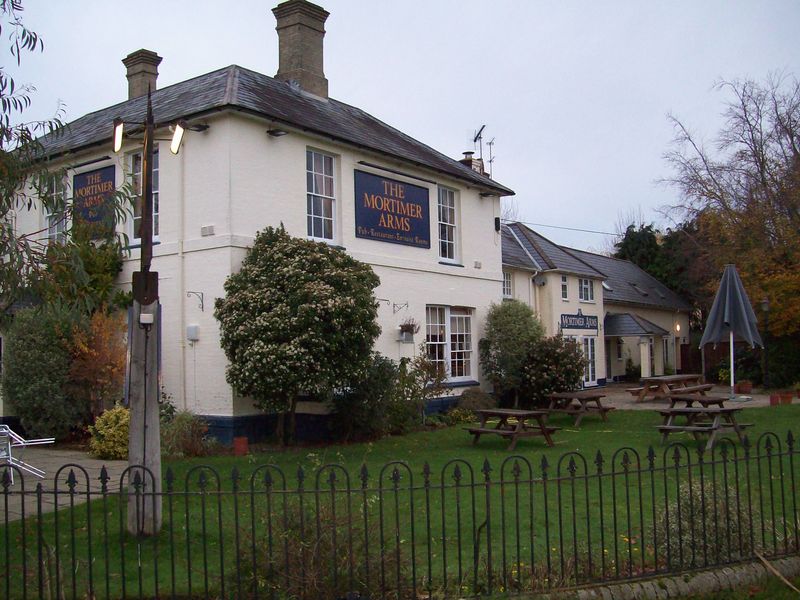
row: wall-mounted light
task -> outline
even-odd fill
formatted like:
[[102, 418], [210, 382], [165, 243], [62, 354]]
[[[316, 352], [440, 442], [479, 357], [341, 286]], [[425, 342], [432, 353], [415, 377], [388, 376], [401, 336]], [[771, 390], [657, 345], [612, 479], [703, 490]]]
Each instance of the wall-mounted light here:
[[677, 333], [681, 331], [681, 327], [680, 323], [676, 323], [675, 328]]
[[201, 132], [209, 129], [209, 125], [205, 124], [200, 124], [190, 125], [184, 120], [179, 120], [173, 127], [173, 135], [170, 146], [171, 153], [177, 155], [181, 147], [183, 137], [186, 130], [197, 132]]
[[113, 140], [113, 149], [116, 154], [121, 150], [123, 138], [124, 128], [124, 121], [120, 118], [115, 118], [113, 122], [114, 129]]
[[277, 128], [271, 128], [266, 131], [266, 133], [272, 137], [281, 137], [288, 134], [288, 131]]

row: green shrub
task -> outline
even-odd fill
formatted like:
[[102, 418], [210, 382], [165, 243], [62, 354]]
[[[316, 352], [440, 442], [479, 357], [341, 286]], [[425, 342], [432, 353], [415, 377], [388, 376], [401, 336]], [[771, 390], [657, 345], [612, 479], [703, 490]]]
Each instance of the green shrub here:
[[390, 413], [395, 402], [395, 387], [398, 374], [398, 365], [391, 360], [377, 353], [374, 353], [363, 377], [346, 388], [332, 394], [330, 400], [333, 407], [331, 426], [336, 437], [346, 441], [370, 439], [381, 437], [389, 432]]
[[70, 347], [72, 331], [80, 324], [79, 318], [67, 311], [54, 309], [48, 310], [28, 308], [17, 312], [4, 340], [5, 348], [2, 383], [4, 396], [15, 415], [19, 417], [26, 434], [31, 437], [65, 437], [74, 429], [80, 428], [88, 422], [89, 412], [88, 401], [75, 400], [67, 393], [71, 361]]
[[207, 423], [189, 411], [181, 410], [175, 412], [172, 418], [161, 425], [161, 445], [162, 455], [172, 458], [181, 458], [207, 456], [212, 450], [214, 443], [207, 437], [208, 427]]
[[89, 444], [90, 453], [96, 458], [110, 460], [124, 460], [128, 458], [129, 431], [130, 421], [130, 412], [128, 408], [121, 406], [116, 406], [113, 408], [105, 411], [96, 419], [95, 424], [88, 427], [91, 437]]
[[419, 347], [416, 355], [413, 359], [404, 358], [400, 360], [395, 390], [394, 400], [390, 406], [389, 419], [389, 427], [390, 433], [404, 433], [411, 429], [424, 423], [424, 408], [431, 399], [438, 397], [444, 393], [443, 383], [447, 377], [438, 364], [429, 359], [424, 341]]
[[525, 406], [542, 406], [548, 404], [550, 393], [573, 390], [579, 388], [582, 382], [586, 362], [582, 351], [575, 341], [558, 335], [553, 337], [543, 338], [532, 344], [527, 355], [524, 367], [523, 392], [521, 403]]
[[[733, 561], [751, 557], [754, 549], [751, 540], [756, 540], [756, 550], [761, 550], [758, 535], [752, 535], [748, 518], [737, 519], [735, 503], [729, 496], [727, 508], [723, 491], [707, 480], [702, 487], [698, 479], [691, 484], [682, 483], [678, 491], [681, 511], [680, 521], [678, 517], [678, 503], [673, 490], [667, 511], [661, 511], [656, 524], [656, 537], [660, 556], [666, 559], [668, 538], [673, 568], [677, 566], [681, 550], [685, 565], [692, 563], [692, 556], [696, 565], [702, 565], [707, 557], [708, 562]], [[761, 518], [757, 509], [753, 507], [753, 523], [756, 529]]]
[[484, 336], [479, 343], [479, 351], [481, 368], [494, 387], [495, 394], [511, 396], [516, 407], [519, 400], [519, 393], [524, 381], [523, 369], [526, 361], [526, 356], [531, 345], [544, 336], [544, 328], [528, 305], [516, 300], [509, 300], [491, 306], [487, 314]]
[[469, 388], [460, 395], [457, 406], [461, 409], [472, 411], [483, 409], [497, 408], [497, 403], [496, 398], [492, 395], [482, 391], [480, 388]]
[[467, 408], [463, 408], [459, 406], [451, 409], [446, 414], [449, 420], [450, 424], [456, 425], [454, 424], [471, 423], [477, 421], [475, 413], [471, 410]]

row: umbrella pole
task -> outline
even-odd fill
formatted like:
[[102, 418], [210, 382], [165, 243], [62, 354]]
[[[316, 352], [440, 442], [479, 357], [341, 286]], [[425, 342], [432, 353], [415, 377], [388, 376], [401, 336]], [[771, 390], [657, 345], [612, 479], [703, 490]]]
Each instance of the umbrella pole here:
[[732, 328], [729, 335], [729, 342], [730, 364], [730, 398], [735, 398], [734, 389], [734, 336]]

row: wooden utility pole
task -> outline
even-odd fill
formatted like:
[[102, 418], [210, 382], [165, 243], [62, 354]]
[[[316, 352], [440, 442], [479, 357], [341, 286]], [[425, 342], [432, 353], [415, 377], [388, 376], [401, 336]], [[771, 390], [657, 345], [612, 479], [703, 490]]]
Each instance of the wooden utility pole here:
[[150, 95], [148, 91], [141, 174], [141, 199], [142, 209], [140, 230], [141, 248], [140, 270], [133, 273], [133, 291], [134, 301], [131, 313], [130, 359], [129, 402], [131, 413], [129, 437], [129, 467], [133, 467], [129, 473], [129, 487], [127, 525], [128, 531], [135, 535], [154, 535], [159, 532], [162, 523], [160, 425], [159, 418], [159, 375], [158, 344], [160, 328], [160, 317], [158, 289], [158, 273], [150, 271], [152, 255], [153, 205], [152, 189], [153, 167], [153, 136], [155, 128]]

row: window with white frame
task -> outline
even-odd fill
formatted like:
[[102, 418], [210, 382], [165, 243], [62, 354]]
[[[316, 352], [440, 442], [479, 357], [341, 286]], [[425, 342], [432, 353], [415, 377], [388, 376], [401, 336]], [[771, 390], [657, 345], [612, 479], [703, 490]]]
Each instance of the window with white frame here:
[[334, 162], [333, 156], [307, 149], [306, 156], [307, 186], [307, 234], [309, 238], [326, 241], [334, 241], [335, 225], [334, 215], [335, 211]]
[[455, 191], [445, 188], [440, 187], [438, 190], [438, 215], [439, 237], [439, 254], [440, 258], [450, 261], [457, 261], [457, 212]]
[[581, 278], [579, 280], [579, 300], [584, 301], [594, 301], [593, 280], [589, 279]]
[[443, 306], [427, 306], [426, 311], [426, 346], [429, 359], [443, 370], [450, 381], [466, 380], [472, 377], [473, 346], [472, 341], [472, 310], [468, 308]]
[[664, 336], [662, 339], [663, 355], [663, 364], [665, 372], [670, 365], [669, 356], [669, 351], [670, 341], [668, 337]]
[[624, 360], [623, 359], [623, 348], [624, 344], [622, 338], [617, 338], [616, 343], [616, 357], [618, 361]]
[[[142, 202], [142, 171], [143, 165], [142, 152], [130, 154], [130, 164], [131, 184], [136, 197], [134, 202], [131, 237], [131, 242], [135, 245], [141, 243]], [[153, 157], [152, 193], [153, 205], [152, 237], [153, 241], [158, 241], [160, 227], [159, 168], [159, 157], [158, 148], [154, 148]]]
[[568, 298], [568, 287], [567, 276], [562, 274], [561, 279], [561, 296], [562, 300], [567, 300]]
[[46, 194], [47, 193], [49, 206], [45, 208], [45, 223], [47, 230], [47, 238], [48, 244], [63, 244], [66, 240], [66, 221], [65, 202], [66, 190], [63, 181], [59, 175], [54, 175], [48, 178]]
[[503, 298], [508, 299], [513, 298], [513, 284], [512, 273], [503, 270], [503, 283], [502, 292]]

